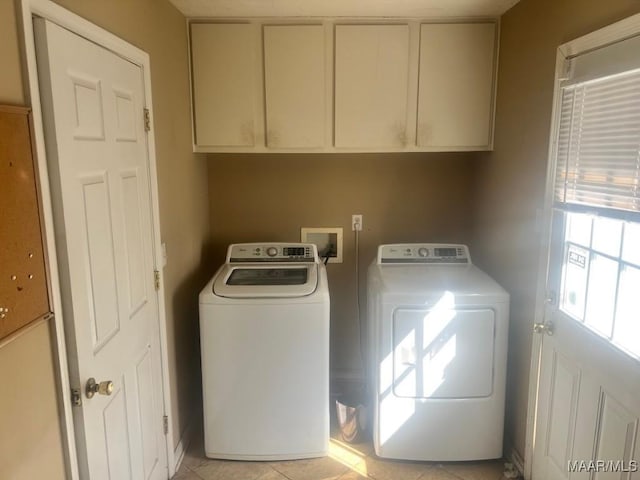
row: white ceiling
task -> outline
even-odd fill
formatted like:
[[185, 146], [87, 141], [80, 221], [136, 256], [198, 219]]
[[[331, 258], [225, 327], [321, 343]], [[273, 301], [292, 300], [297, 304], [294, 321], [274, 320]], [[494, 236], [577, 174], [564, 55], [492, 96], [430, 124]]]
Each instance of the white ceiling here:
[[520, 0], [169, 0], [187, 17], [356, 17], [429, 17], [433, 18], [456, 17], [497, 17], [517, 3]]

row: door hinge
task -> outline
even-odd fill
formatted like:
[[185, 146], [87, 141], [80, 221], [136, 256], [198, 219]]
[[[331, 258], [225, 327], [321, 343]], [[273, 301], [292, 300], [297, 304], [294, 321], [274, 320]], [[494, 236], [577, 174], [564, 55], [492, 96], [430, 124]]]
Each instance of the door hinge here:
[[82, 406], [82, 397], [80, 389], [72, 388], [71, 391], [71, 396], [72, 406], [79, 407], [77, 406]]
[[160, 287], [160, 273], [158, 270], [154, 270], [154, 286], [156, 291], [159, 291]]
[[143, 111], [144, 124], [145, 132], [149, 132], [151, 129], [150, 112], [148, 108], [144, 108]]
[[164, 435], [168, 435], [169, 427], [169, 420], [167, 415], [164, 415], [163, 418], [163, 429]]

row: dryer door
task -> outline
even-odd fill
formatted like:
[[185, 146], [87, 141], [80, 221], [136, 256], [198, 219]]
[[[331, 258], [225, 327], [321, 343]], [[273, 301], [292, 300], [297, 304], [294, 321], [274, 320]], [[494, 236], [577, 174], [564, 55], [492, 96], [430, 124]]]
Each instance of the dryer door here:
[[490, 397], [493, 391], [494, 337], [495, 323], [495, 311], [489, 308], [467, 309], [449, 308], [440, 308], [436, 307], [429, 309], [419, 309], [399, 308], [394, 312], [392, 337], [393, 345], [393, 393], [398, 397], [438, 399]]

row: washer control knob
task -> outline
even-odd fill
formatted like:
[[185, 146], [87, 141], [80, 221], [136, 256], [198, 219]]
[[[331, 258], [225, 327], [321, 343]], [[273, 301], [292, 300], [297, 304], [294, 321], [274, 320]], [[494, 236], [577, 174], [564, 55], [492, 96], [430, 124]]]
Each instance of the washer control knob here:
[[418, 255], [421, 257], [427, 257], [429, 254], [429, 252], [427, 248], [426, 248], [423, 247], [418, 249]]
[[266, 252], [268, 256], [273, 257], [277, 255], [277, 248], [275, 247], [269, 247]]

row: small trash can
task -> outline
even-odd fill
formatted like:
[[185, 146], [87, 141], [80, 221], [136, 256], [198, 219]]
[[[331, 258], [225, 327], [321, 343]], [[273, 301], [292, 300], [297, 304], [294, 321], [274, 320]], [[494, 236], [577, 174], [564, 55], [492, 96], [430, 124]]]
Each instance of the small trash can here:
[[358, 443], [364, 441], [367, 429], [367, 411], [366, 406], [362, 403], [359, 395], [347, 396], [336, 401], [336, 410], [338, 423], [343, 441], [350, 443]]

